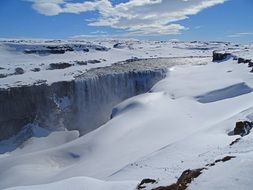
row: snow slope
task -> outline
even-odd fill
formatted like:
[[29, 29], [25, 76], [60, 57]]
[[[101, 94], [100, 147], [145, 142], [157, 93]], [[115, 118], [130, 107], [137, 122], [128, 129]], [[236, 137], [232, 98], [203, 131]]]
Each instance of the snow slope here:
[[[170, 68], [166, 78], [155, 85], [150, 92], [129, 99], [116, 106], [113, 112], [113, 118], [101, 127], [79, 138], [75, 134], [70, 135], [70, 140], [64, 140], [70, 132], [61, 133], [55, 132], [46, 137], [34, 138], [18, 149], [0, 156], [0, 189], [26, 190], [31, 189], [79, 189], [96, 190], [101, 188], [110, 190], [117, 189], [125, 189], [134, 190], [139, 182], [144, 178], [150, 178], [157, 179], [158, 183], [152, 186], [169, 185], [174, 183], [184, 170], [204, 167], [209, 164], [230, 154], [237, 157], [225, 163], [219, 163], [212, 167], [208, 167], [200, 176], [191, 183], [188, 189], [222, 189], [226, 190], [237, 189], [251, 190], [253, 185], [250, 179], [253, 173], [252, 167], [252, 133], [242, 138], [237, 144], [230, 146], [229, 144], [240, 136], [229, 136], [228, 133], [233, 130], [236, 122], [240, 120], [253, 120], [253, 104], [252, 100], [253, 76], [250, 72], [251, 68], [244, 64], [237, 64], [236, 60], [230, 59], [223, 62], [211, 62], [205, 65], [195, 64], [178, 65]], [[46, 145], [40, 146], [42, 141]]]
[[101, 190], [99, 189], [108, 190], [118, 189], [125, 190], [134, 189], [136, 186], [137, 182], [133, 181], [115, 182], [107, 182], [99, 180], [86, 177], [74, 177], [76, 178], [71, 178], [61, 181], [48, 184], [29, 186], [31, 187], [20, 187], [8, 188], [8, 190], [31, 190], [29, 189], [38, 190], [49, 190], [53, 189], [70, 190], [78, 190], [82, 189], [87, 190]]

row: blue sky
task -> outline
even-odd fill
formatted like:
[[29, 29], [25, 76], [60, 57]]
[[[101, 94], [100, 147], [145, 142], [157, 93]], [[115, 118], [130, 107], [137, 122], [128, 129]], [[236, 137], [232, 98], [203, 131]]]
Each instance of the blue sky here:
[[202, 40], [206, 41], [213, 40], [240, 42], [242, 43], [253, 42], [253, 15], [252, 10], [253, 4], [253, 0], [151, 0], [69, 0], [0, 0], [0, 37], [5, 38], [72, 38], [112, 37], [133, 38], [157, 40], [168, 40], [173, 39], [188, 40]]

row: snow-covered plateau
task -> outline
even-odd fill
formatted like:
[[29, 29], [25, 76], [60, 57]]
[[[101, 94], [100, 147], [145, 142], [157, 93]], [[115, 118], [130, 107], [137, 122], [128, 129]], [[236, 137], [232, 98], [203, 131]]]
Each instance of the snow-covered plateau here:
[[92, 41], [76, 40], [5, 40], [0, 41], [0, 189], [9, 190], [52, 190], [56, 189], [71, 190], [135, 190], [139, 189], [148, 190], [218, 190], [251, 190], [253, 185], [251, 178], [253, 174], [253, 135], [251, 131], [253, 118], [253, 46], [221, 42], [156, 42], [132, 40], [96, 40]]

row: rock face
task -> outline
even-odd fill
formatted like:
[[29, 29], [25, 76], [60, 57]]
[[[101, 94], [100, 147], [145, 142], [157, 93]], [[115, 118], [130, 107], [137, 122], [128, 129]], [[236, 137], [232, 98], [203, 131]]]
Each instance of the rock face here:
[[205, 168], [201, 168], [199, 169], [191, 170], [189, 169], [184, 171], [179, 178], [176, 183], [172, 184], [173, 185], [162, 187], [158, 187], [151, 190], [183, 190], [187, 189], [188, 185], [189, 184], [203, 172], [201, 171]]
[[0, 139], [5, 139], [15, 134], [21, 130], [24, 126], [30, 123], [37, 123], [44, 127], [52, 127], [59, 124], [59, 118], [64, 113], [59, 110], [55, 101], [54, 97], [65, 97], [63, 96], [71, 97], [73, 93], [73, 82], [62, 82], [60, 83], [56, 83], [49, 86], [44, 84], [37, 86], [28, 86], [18, 87], [7, 89], [1, 89], [0, 92]]
[[253, 125], [252, 122], [246, 121], [241, 121], [237, 122], [233, 132], [234, 135], [237, 135], [244, 136], [249, 134], [251, 129], [252, 129]]
[[24, 74], [24, 70], [21, 68], [19, 67], [15, 69], [15, 73], [13, 74], [19, 75]]
[[58, 69], [64, 69], [72, 66], [73, 64], [62, 62], [58, 63], [52, 63], [48, 66], [51, 66], [47, 69], [53, 70]]
[[230, 53], [222, 52], [213, 51], [213, 62], [222, 61], [227, 59], [232, 55]]
[[35, 123], [42, 127], [51, 129], [64, 128], [71, 130], [77, 129], [83, 134], [95, 129], [110, 119], [111, 110], [115, 105], [128, 98], [148, 91], [158, 81], [165, 77], [166, 73], [166, 69], [136, 64], [130, 66], [119, 64], [110, 67], [93, 69], [71, 81], [61, 82], [55, 83], [49, 86], [45, 84], [18, 87], [6, 89], [0, 89], [0, 140], [5, 139], [19, 132], [25, 125]]
[[145, 178], [147, 179], [143, 179], [140, 184], [138, 184], [137, 188], [138, 190], [146, 188], [147, 183], [148, 184], [152, 184], [157, 183], [157, 181], [153, 179]]
[[99, 45], [94, 46], [87, 44], [69, 44], [51, 45], [45, 46], [41, 45], [33, 46], [26, 44], [21, 47], [17, 47], [22, 50], [24, 48], [23, 53], [28, 54], [37, 54], [41, 55], [50, 54], [63, 54], [67, 52], [80, 51], [88, 52], [91, 50], [89, 49], [94, 49], [98, 51], [108, 51], [109, 49], [103, 46], [99, 46]]
[[238, 62], [239, 64], [242, 63], [250, 63], [252, 61], [250, 59], [238, 58]]

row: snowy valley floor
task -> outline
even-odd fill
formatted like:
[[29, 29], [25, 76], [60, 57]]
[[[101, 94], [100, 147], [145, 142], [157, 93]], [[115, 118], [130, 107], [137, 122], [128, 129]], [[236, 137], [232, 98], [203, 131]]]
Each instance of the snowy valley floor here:
[[[215, 190], [219, 189], [226, 190], [251, 190], [253, 183], [251, 179], [253, 172], [253, 134], [242, 137], [240, 141], [231, 146], [230, 143], [241, 136], [231, 136], [227, 134], [233, 130], [237, 121], [244, 120], [253, 121], [253, 75], [246, 64], [239, 64], [234, 60], [230, 59], [223, 62], [211, 62], [205, 65], [196, 65], [192, 64], [180, 65], [170, 68], [166, 78], [156, 84], [149, 93], [130, 98], [118, 105], [114, 110], [113, 118], [103, 126], [79, 138], [77, 131], [61, 131], [52, 133], [48, 136], [39, 138], [34, 137], [25, 142], [22, 146], [14, 151], [0, 155], [0, 189], [17, 190], [49, 190], [53, 189], [76, 190], [113, 190], [117, 189], [124, 190], [134, 190], [143, 178], [150, 178], [157, 180], [155, 184], [147, 185], [146, 190], [161, 186], [167, 186], [175, 182], [184, 170], [201, 168], [206, 167], [202, 174], [191, 183], [187, 189], [192, 190]], [[211, 167], [206, 165], [230, 155], [236, 157], [226, 162], [220, 162]]]

